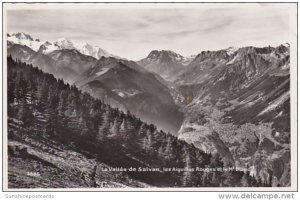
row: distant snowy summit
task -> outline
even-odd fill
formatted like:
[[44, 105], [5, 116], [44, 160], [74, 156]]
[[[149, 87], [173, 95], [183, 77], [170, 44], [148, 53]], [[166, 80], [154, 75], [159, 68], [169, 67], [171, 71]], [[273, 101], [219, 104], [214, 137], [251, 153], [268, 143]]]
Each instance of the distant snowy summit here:
[[17, 32], [19, 33], [7, 34], [7, 41], [16, 44], [25, 45], [30, 48], [37, 52], [40, 52], [44, 54], [48, 54], [56, 50], [67, 49], [74, 49], [85, 55], [91, 56], [99, 60], [102, 56], [106, 57], [110, 57], [121, 58], [117, 56], [112, 54], [111, 54], [105, 50], [97, 46], [94, 46], [87, 43], [81, 43], [75, 42], [72, 40], [68, 38], [61, 38], [56, 41], [52, 42], [48, 41], [43, 41], [39, 39], [35, 39], [30, 35], [23, 32]]

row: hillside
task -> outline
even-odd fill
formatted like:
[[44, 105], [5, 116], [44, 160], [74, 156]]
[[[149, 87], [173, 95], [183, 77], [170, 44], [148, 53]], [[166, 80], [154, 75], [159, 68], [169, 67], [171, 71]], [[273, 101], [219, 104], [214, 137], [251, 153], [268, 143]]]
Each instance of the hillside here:
[[82, 90], [97, 98], [99, 98], [113, 106], [129, 111], [144, 121], [155, 124], [158, 128], [176, 135], [183, 120], [183, 113], [179, 112], [179, 107], [175, 104], [168, 88], [154, 75], [141, 67], [134, 62], [127, 61], [110, 57], [109, 58], [101, 57], [94, 66], [84, 72], [75, 84]]
[[205, 51], [198, 55], [187, 68], [185, 72], [178, 76], [177, 80], [173, 82], [176, 92], [172, 94], [187, 115], [180, 131], [179, 138], [193, 144], [202, 150], [214, 153], [220, 153], [225, 163], [241, 166], [249, 165], [253, 167], [252, 174], [256, 176], [261, 176], [266, 181], [272, 175], [273, 185], [290, 185], [290, 76], [289, 72], [290, 66], [289, 45], [285, 44], [277, 47], [267, 47], [259, 48], [253, 47], [233, 48], [216, 51]]
[[[78, 187], [167, 187], [177, 187], [192, 186], [196, 187], [221, 186], [269, 186], [268, 182], [263, 183], [259, 180], [255, 180], [247, 173], [236, 171], [230, 171], [223, 173], [216, 171], [166, 171], [162, 168], [173, 167], [187, 169], [198, 167], [223, 167], [219, 154], [207, 154], [191, 145], [178, 139], [171, 135], [158, 130], [154, 125], [144, 123], [130, 113], [125, 113], [109, 106], [85, 93], [81, 93], [76, 87], [65, 84], [61, 79], [57, 80], [52, 75], [44, 73], [39, 69], [8, 57], [8, 113], [9, 121], [8, 126], [9, 172], [9, 188], [19, 187], [28, 188], [45, 187], [49, 188], [56, 187], [62, 187], [62, 180], [65, 188]], [[102, 167], [126, 168], [135, 167], [143, 170], [134, 172], [127, 171], [120, 173], [106, 172]]]

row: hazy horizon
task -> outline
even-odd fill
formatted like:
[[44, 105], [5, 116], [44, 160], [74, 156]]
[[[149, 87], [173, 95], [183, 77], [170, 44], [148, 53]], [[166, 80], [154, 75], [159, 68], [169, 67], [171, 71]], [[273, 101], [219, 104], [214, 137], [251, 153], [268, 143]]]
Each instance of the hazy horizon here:
[[195, 55], [206, 50], [216, 50], [230, 47], [255, 46], [259, 47], [266, 46], [277, 46], [286, 42], [290, 43], [289, 36], [289, 11], [284, 7], [273, 6], [273, 4], [265, 5], [258, 5], [253, 9], [246, 6], [229, 6], [223, 7], [204, 4], [198, 5], [194, 8], [165, 8], [167, 7], [148, 8], [146, 4], [143, 8], [130, 8], [122, 9], [108, 8], [103, 3], [103, 8], [74, 10], [64, 9], [55, 10], [51, 9], [17, 10], [7, 10], [7, 33], [24, 32], [35, 38], [52, 41], [65, 37], [78, 42], [86, 42], [93, 45], [96, 45], [110, 53], [132, 60], [138, 60], [144, 58], [153, 50], [170, 50], [185, 56]]

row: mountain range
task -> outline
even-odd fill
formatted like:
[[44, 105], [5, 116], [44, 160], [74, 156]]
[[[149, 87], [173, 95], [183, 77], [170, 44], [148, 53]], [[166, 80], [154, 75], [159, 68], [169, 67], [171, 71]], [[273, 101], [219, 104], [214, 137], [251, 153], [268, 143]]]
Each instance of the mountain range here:
[[204, 52], [197, 55], [184, 72], [180, 74], [175, 82], [177, 90], [175, 94], [184, 108], [185, 118], [178, 137], [194, 144], [199, 148], [206, 151], [220, 153], [225, 163], [232, 164], [236, 166], [251, 166], [253, 175], [261, 177], [265, 180], [269, 178], [271, 170], [274, 180], [281, 185], [286, 185], [289, 179], [290, 161], [290, 77], [289, 70], [290, 66], [289, 45], [285, 44], [277, 47], [266, 47], [262, 48], [250, 47], [243, 47], [229, 54], [227, 50]]
[[8, 54], [14, 58], [38, 67], [44, 71], [53, 74], [58, 78], [63, 78], [66, 82], [77, 85], [79, 88], [95, 97], [110, 103], [112, 106], [117, 107], [123, 110], [129, 110], [134, 114], [144, 120], [155, 124], [162, 129], [176, 134], [183, 120], [183, 113], [180, 112], [178, 107], [174, 102], [169, 90], [157, 76], [144, 69], [135, 62], [117, 57], [103, 56], [99, 59], [82, 53], [82, 49], [78, 49], [74, 43], [65, 40], [53, 43], [59, 48], [50, 52], [43, 50], [44, 46], [42, 44], [37, 52], [26, 45], [33, 47], [38, 45], [29, 42], [36, 41], [29, 35], [23, 33], [21, 34], [14, 34], [7, 38], [19, 37], [20, 39], [17, 44], [13, 42], [15, 40], [8, 40]]
[[134, 114], [138, 116], [145, 121], [150, 122], [167, 131], [174, 133], [176, 133], [179, 129], [183, 119], [183, 115], [179, 110], [178, 106], [175, 104], [167, 86], [163, 85], [153, 74], [146, 71], [136, 70], [137, 65], [135, 63], [131, 64], [126, 61], [121, 61], [115, 58], [109, 57], [110, 58], [101, 57], [95, 65], [84, 73], [79, 81], [75, 83], [81, 90], [89, 93], [94, 97], [99, 98], [115, 107], [128, 109]]
[[169, 134], [159, 130], [152, 124], [147, 124], [128, 112], [124, 112], [110, 106], [86, 93], [79, 91], [77, 87], [66, 84], [60, 79], [56, 79], [52, 74], [46, 73], [31, 65], [15, 60], [10, 56], [7, 57], [8, 71], [8, 166], [7, 175], [9, 188], [105, 188], [122, 188], [131, 187], [135, 188], [164, 187], [241, 187], [270, 187], [273, 179], [263, 182], [244, 171], [228, 171], [192, 170], [198, 168], [222, 168], [224, 165], [219, 154], [206, 153], [192, 145]]
[[48, 41], [43, 41], [39, 39], [35, 39], [30, 35], [23, 32], [17, 32], [19, 33], [8, 34], [7, 36], [7, 40], [12, 43], [17, 44], [23, 45], [28, 47], [35, 51], [42, 51], [42, 53], [47, 54], [52, 52], [56, 50], [67, 49], [74, 49], [85, 55], [94, 57], [94, 58], [98, 59], [102, 57], [102, 56], [107, 57], [118, 57], [111, 54], [106, 51], [106, 50], [99, 48], [101, 47], [91, 45], [87, 43], [83, 43], [75, 42], [73, 40], [66, 38], [60, 38], [57, 40], [52, 42]]
[[101, 48], [86, 44], [78, 44], [68, 39], [61, 39], [55, 42], [40, 41], [24, 33], [8, 34], [8, 54], [14, 58], [38, 67], [44, 71], [75, 85], [81, 90], [102, 101], [122, 110], [128, 110], [143, 120], [154, 124], [159, 128], [170, 132], [180, 139], [192, 144], [202, 151], [214, 154], [220, 154], [225, 165], [241, 167], [247, 166], [251, 168], [251, 175], [266, 182], [272, 177], [272, 186], [286, 186], [290, 184], [290, 51], [289, 43], [274, 47], [232, 47], [215, 51], [203, 51], [197, 55], [186, 58], [170, 50], [152, 50], [147, 57], [136, 62], [127, 60], [110, 54]]

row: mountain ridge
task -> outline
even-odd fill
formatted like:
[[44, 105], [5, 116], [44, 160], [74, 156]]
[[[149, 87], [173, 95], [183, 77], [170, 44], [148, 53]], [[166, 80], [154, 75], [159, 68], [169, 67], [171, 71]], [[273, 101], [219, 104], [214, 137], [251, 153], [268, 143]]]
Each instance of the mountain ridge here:
[[119, 57], [109, 53], [105, 50], [97, 46], [93, 46], [87, 43], [78, 43], [68, 38], [60, 38], [53, 42], [46, 41], [42, 41], [39, 39], [33, 39], [33, 37], [23, 32], [17, 32], [19, 33], [8, 34], [7, 36], [7, 40], [16, 44], [25, 45], [31, 48], [35, 51], [39, 51], [41, 47], [42, 46], [43, 46], [42, 51], [43, 54], [48, 54], [56, 50], [65, 49], [75, 49], [85, 55], [91, 56], [97, 59], [101, 58], [102, 56], [107, 57], [115, 57], [119, 58]]
[[[147, 57], [137, 62], [111, 57], [103, 57], [89, 61], [88, 57], [82, 57], [79, 51], [71, 49], [56, 50], [51, 54], [44, 55], [42, 45], [39, 51], [35, 52], [27, 46], [17, 45], [8, 40], [9, 52], [13, 52], [13, 57], [46, 69], [51, 73], [51, 66], [55, 70], [66, 69], [66, 72], [62, 71], [64, 78], [73, 73], [80, 78], [76, 83], [80, 89], [122, 110], [129, 110], [144, 120], [155, 124], [159, 127], [165, 124], [172, 125], [176, 124], [176, 128], [171, 131], [174, 135], [179, 130], [178, 138], [185, 141], [206, 152], [220, 155], [225, 166], [250, 166], [252, 176], [267, 182], [271, 176], [273, 180], [273, 186], [290, 184], [288, 178], [290, 166], [290, 110], [290, 49], [289, 44], [283, 44], [276, 47], [258, 47], [248, 46], [239, 48], [234, 47], [213, 51], [203, 51], [190, 60], [188, 64], [184, 64], [185, 58], [177, 53], [166, 50], [159, 51], [155, 50], [150, 52]], [[55, 56], [65, 51], [69, 53], [69, 57], [64, 57]], [[184, 114], [184, 118], [176, 118], [178, 111]], [[147, 112], [152, 115], [150, 119], [143, 115]], [[59, 65], [51, 64], [57, 62], [66, 64]], [[21, 35], [32, 41], [29, 36]], [[275, 167], [276, 163], [280, 163], [280, 167]], [[79, 55], [80, 60], [74, 59]], [[82, 64], [86, 60], [88, 65]]]
[[[80, 92], [75, 86], [70, 86], [59, 79], [55, 79], [53, 75], [45, 73], [38, 69], [24, 63], [16, 62], [8, 56], [8, 91], [9, 95], [8, 102], [9, 107], [8, 134], [8, 178], [9, 186], [13, 188], [34, 188], [41, 187], [45, 188], [60, 187], [71, 188], [86, 187], [90, 188], [109, 187], [169, 187], [173, 186], [180, 187], [208, 187], [229, 186], [233, 187], [250, 186], [270, 186], [269, 182], [264, 183], [257, 181], [248, 174], [241, 171], [228, 171], [224, 173], [213, 171], [168, 171], [162, 170], [167, 167], [185, 168], [204, 167], [218, 168], [224, 166], [218, 155], [207, 154], [191, 145], [171, 135], [159, 130], [152, 124], [146, 124], [128, 112], [126, 113], [111, 107], [85, 93]], [[33, 168], [39, 177], [29, 176], [26, 170]], [[104, 171], [103, 168], [125, 169], [114, 173]], [[137, 168], [136, 172], [131, 172], [128, 168]]]
[[181, 123], [182, 117], [169, 92], [168, 88], [164, 85], [150, 72], [142, 70], [137, 70], [138, 66], [128, 61], [124, 61], [111, 57], [107, 58], [103, 57], [98, 60], [95, 66], [86, 71], [78, 82], [74, 83], [80, 87], [83, 91], [87, 91], [96, 97], [101, 98], [107, 98], [107, 101], [111, 101], [115, 102], [117, 107], [122, 105], [133, 113], [145, 120], [154, 123], [154, 122], [161, 128], [176, 134], [179, 128], [179, 124]]

